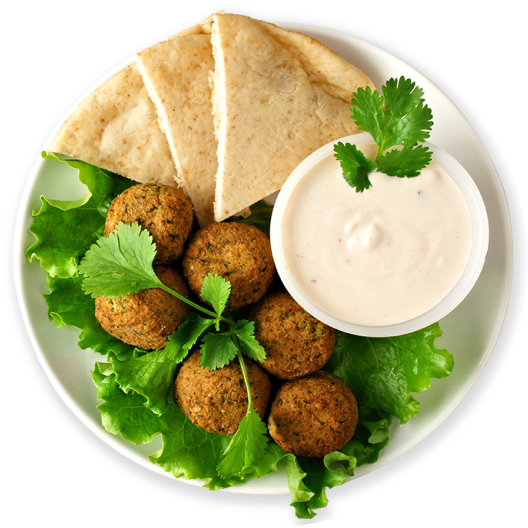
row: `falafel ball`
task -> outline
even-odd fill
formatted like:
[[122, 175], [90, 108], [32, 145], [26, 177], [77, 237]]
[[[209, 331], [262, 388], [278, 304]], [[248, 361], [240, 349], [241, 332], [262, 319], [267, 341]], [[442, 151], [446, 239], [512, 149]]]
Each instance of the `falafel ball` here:
[[334, 349], [337, 337], [337, 331], [313, 317], [300, 306], [291, 296], [288, 292], [277, 292], [263, 299], [255, 306], [250, 315], [250, 320], [255, 321], [255, 336], [257, 340], [266, 351], [266, 360], [262, 365], [269, 373], [281, 379], [295, 379], [315, 372], [324, 366], [332, 354]]
[[170, 265], [180, 258], [183, 253], [185, 243], [192, 229], [194, 216], [192, 204], [190, 200], [181, 189], [153, 183], [135, 185], [129, 188], [115, 198], [110, 205], [106, 220], [104, 235], [112, 233], [120, 222], [129, 223], [138, 222], [140, 226], [148, 230], [156, 244], [157, 252], [154, 263], [160, 265]]
[[[201, 352], [197, 351], [185, 360], [176, 377], [174, 388], [174, 398], [177, 405], [195, 425], [210, 432], [225, 435], [233, 435], [237, 430], [240, 422], [247, 413], [248, 399], [240, 362], [236, 359], [226, 366], [212, 371], [202, 367], [200, 362]], [[269, 405], [270, 399], [271, 384], [267, 373], [254, 362], [249, 359], [244, 358], [250, 384], [254, 409], [263, 418]]]
[[358, 421], [359, 414], [356, 400], [350, 389], [342, 379], [332, 374], [323, 371], [319, 371], [306, 377], [286, 382], [279, 390], [272, 404], [268, 425], [269, 433], [280, 447], [289, 452], [299, 456], [314, 457], [321, 457], [333, 451], [341, 449], [350, 441], [354, 434]]
[[183, 259], [183, 273], [190, 287], [199, 296], [204, 279], [209, 273], [220, 275], [231, 283], [231, 292], [227, 305], [227, 309], [235, 309], [255, 302], [261, 299], [273, 282], [275, 267], [272, 256], [269, 238], [257, 228], [251, 225], [232, 222], [210, 224], [196, 232], [191, 238], [185, 251]]
[[[143, 289], [136, 294], [132, 294], [115, 298], [97, 297], [95, 303], [96, 309], [95, 314], [103, 329], [113, 336], [128, 344], [147, 350], [160, 350], [164, 347], [168, 337], [186, 318], [190, 310], [190, 306], [172, 295], [159, 288]], [[186, 297], [190, 297], [190, 291], [180, 274], [171, 268], [154, 266], [154, 271], [163, 284]]]

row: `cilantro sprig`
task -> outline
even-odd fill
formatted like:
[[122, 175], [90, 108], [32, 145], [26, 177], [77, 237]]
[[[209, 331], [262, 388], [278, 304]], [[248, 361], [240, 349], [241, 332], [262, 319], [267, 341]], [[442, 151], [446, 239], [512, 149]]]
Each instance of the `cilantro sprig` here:
[[242, 354], [261, 362], [266, 360], [265, 351], [254, 336], [254, 323], [243, 319], [236, 321], [224, 313], [231, 290], [231, 284], [221, 276], [209, 274], [204, 280], [201, 291], [201, 298], [211, 305], [214, 311], [195, 303], [164, 285], [155, 274], [153, 267], [156, 248], [149, 233], [137, 224], [120, 224], [110, 235], [100, 238], [87, 252], [79, 266], [79, 271], [83, 276], [82, 287], [85, 292], [93, 297], [116, 297], [135, 293], [148, 288], [160, 288], [209, 317], [205, 318], [195, 312], [190, 312], [187, 318], [169, 338], [163, 351], [155, 351], [121, 362], [115, 358], [111, 360], [117, 380], [122, 388], [147, 396], [142, 384], [145, 380], [149, 385], [150, 397], [146, 398], [145, 406], [158, 415], [163, 413], [166, 405], [166, 397], [170, 392], [177, 364], [184, 360], [201, 337], [201, 366], [210, 370], [221, 368], [237, 358], [240, 363], [248, 398], [247, 412], [226, 450], [218, 468], [219, 474], [224, 480], [239, 474], [262, 456], [267, 444], [266, 428], [253, 406], [250, 385]]
[[341, 165], [345, 180], [360, 193], [372, 186], [368, 175], [375, 170], [395, 177], [415, 177], [431, 162], [432, 153], [427, 146], [417, 144], [426, 141], [433, 124], [431, 111], [423, 99], [424, 92], [412, 81], [401, 76], [399, 80], [392, 78], [382, 87], [382, 96], [377, 90], [373, 91], [370, 87], [360, 88], [353, 94], [351, 116], [360, 130], [370, 133], [378, 148], [374, 161], [369, 159], [353, 144], [339, 142], [334, 146], [335, 156]]

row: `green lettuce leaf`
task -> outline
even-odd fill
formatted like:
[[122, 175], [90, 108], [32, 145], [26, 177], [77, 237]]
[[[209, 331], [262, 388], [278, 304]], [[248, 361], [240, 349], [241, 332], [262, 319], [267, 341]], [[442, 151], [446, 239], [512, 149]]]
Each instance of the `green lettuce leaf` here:
[[251, 215], [246, 218], [236, 216], [229, 219], [229, 221], [252, 225], [263, 231], [269, 238], [270, 232], [271, 215], [273, 210], [273, 205], [269, 204], [263, 200], [262, 200], [250, 206]]
[[52, 276], [69, 277], [76, 275], [79, 262], [87, 249], [103, 234], [106, 215], [113, 198], [129, 187], [137, 183], [110, 172], [77, 160], [64, 160], [55, 155], [43, 153], [43, 158], [66, 163], [71, 167], [78, 170], [80, 181], [87, 186], [87, 195], [83, 199], [75, 201], [66, 201], [50, 200], [41, 196], [42, 205], [39, 211], [33, 213], [33, 221], [30, 231], [36, 238], [35, 243], [27, 249], [26, 256], [31, 263], [38, 258], [42, 267]]
[[107, 333], [101, 326], [95, 316], [95, 299], [85, 294], [82, 288], [82, 276], [78, 275], [69, 278], [53, 277], [47, 273], [46, 278], [49, 290], [44, 296], [48, 309], [48, 317], [59, 327], [64, 325], [75, 327], [81, 330], [78, 345], [83, 350], [89, 348], [98, 353], [103, 354], [113, 353], [120, 359], [132, 358], [137, 354], [135, 347], [127, 344]]
[[144, 405], [156, 414], [161, 415], [166, 407], [167, 397], [170, 395], [177, 365], [171, 350], [165, 349], [146, 353], [138, 357], [122, 360], [115, 357], [108, 357], [121, 390], [127, 393], [134, 391], [144, 397]]
[[396, 416], [402, 424], [418, 413], [420, 404], [412, 397], [412, 393], [418, 393], [430, 388], [431, 378], [442, 378], [448, 376], [453, 368], [453, 357], [447, 350], [435, 348], [435, 340], [443, 334], [439, 325], [435, 324], [411, 334], [388, 338], [369, 338], [355, 336], [339, 332], [336, 347], [325, 369], [343, 378], [351, 388], [360, 405]]
[[171, 398], [167, 398], [167, 404], [162, 415], [157, 415], [145, 406], [145, 397], [133, 391], [126, 393], [119, 386], [112, 365], [107, 363], [96, 363], [92, 376], [100, 400], [105, 400], [98, 407], [102, 416], [102, 424], [109, 433], [120, 434], [126, 439], [138, 444], [150, 443], [156, 435], [160, 434], [162, 439], [162, 447], [148, 458], [176, 477], [183, 477], [189, 479], [203, 479], [208, 489], [220, 489], [245, 482], [251, 478], [258, 478], [277, 470], [279, 462], [286, 457], [292, 457], [272, 442], [268, 442], [266, 449], [258, 460], [251, 461], [240, 474], [224, 479], [219, 476], [216, 469], [233, 437], [210, 433], [194, 425], [177, 406]]
[[298, 518], [313, 518], [315, 515], [314, 510], [322, 508], [326, 506], [328, 502], [325, 492], [326, 488], [332, 488], [345, 483], [347, 479], [346, 473], [341, 468], [333, 469], [327, 464], [326, 458], [316, 458], [296, 457], [300, 468], [305, 474], [305, 476], [302, 481], [304, 486], [313, 494], [308, 500], [293, 502], [292, 505], [295, 509]]
[[[149, 353], [125, 344], [106, 333], [95, 318], [94, 299], [81, 290], [82, 277], [77, 274], [80, 259], [102, 233], [107, 209], [114, 196], [134, 183], [81, 162], [66, 162], [79, 170], [80, 179], [88, 188], [88, 195], [79, 201], [63, 202], [43, 199], [43, 205], [31, 229], [38, 240], [26, 252], [30, 260], [39, 259], [43, 268], [48, 270], [49, 293], [45, 294], [50, 319], [58, 326], [66, 325], [80, 328], [79, 346], [108, 355], [108, 362], [96, 364], [91, 376], [103, 403], [99, 407], [104, 427], [110, 432], [138, 444], [150, 443], [156, 435], [161, 435], [162, 447], [149, 458], [176, 477], [203, 479], [208, 489], [220, 489], [266, 475], [284, 465], [295, 511], [299, 518], [312, 518], [317, 509], [327, 505], [326, 489], [342, 484], [353, 474], [356, 467], [375, 462], [388, 442], [392, 415], [404, 423], [418, 412], [418, 402], [411, 396], [428, 388], [432, 379], [448, 376], [453, 367], [453, 359], [449, 352], [435, 348], [435, 340], [442, 334], [438, 324], [409, 335], [384, 339], [371, 339], [339, 333], [335, 351], [325, 369], [343, 378], [356, 395], [360, 408], [360, 419], [354, 438], [344, 447], [319, 459], [301, 458], [287, 453], [271, 440], [259, 447], [259, 456], [246, 460], [225, 474], [226, 478], [220, 476], [217, 469], [233, 437], [211, 434], [195, 426], [179, 409], [173, 401], [171, 390], [177, 363], [182, 361], [199, 339], [214, 326], [214, 320], [206, 320], [194, 313], [169, 339], [166, 349]], [[234, 329], [245, 353], [258, 359], [261, 352], [253, 335], [253, 328], [241, 320]], [[260, 228], [269, 227], [272, 205], [258, 205], [257, 214], [244, 223], [261, 223]], [[222, 292], [215, 292], [221, 307]]]
[[[353, 438], [348, 444], [341, 449], [328, 454], [322, 458], [296, 457], [296, 465], [291, 462], [285, 464], [288, 477], [289, 486], [293, 499], [292, 505], [295, 509], [298, 518], [312, 518], [316, 515], [314, 510], [327, 506], [326, 488], [331, 488], [345, 483], [348, 477], [354, 476], [354, 468], [369, 463], [373, 463], [377, 461], [381, 452], [389, 441], [389, 430], [392, 420], [390, 416], [382, 417], [377, 413], [369, 409], [360, 410], [360, 420]], [[299, 480], [299, 473], [304, 475]]]
[[144, 399], [141, 395], [132, 392], [127, 394], [121, 390], [116, 380], [111, 365], [97, 362], [91, 376], [98, 393], [98, 398], [105, 401], [98, 406], [102, 417], [102, 424], [109, 433], [122, 435], [122, 437], [136, 444], [144, 444], [148, 443], [167, 426], [167, 417], [157, 415], [145, 407]]

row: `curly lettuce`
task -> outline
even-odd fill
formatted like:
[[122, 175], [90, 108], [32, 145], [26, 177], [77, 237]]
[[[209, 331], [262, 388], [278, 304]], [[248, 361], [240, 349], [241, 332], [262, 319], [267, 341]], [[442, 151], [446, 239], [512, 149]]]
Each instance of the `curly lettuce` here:
[[[261, 477], [284, 467], [296, 515], [300, 518], [313, 518], [316, 510], [327, 505], [326, 489], [344, 484], [358, 466], [376, 462], [387, 443], [393, 416], [403, 424], [418, 413], [420, 404], [411, 396], [429, 388], [432, 379], [448, 376], [453, 367], [453, 358], [448, 351], [436, 348], [435, 341], [442, 334], [438, 324], [408, 335], [391, 338], [364, 338], [339, 332], [335, 350], [325, 369], [343, 378], [355, 394], [360, 408], [359, 424], [352, 440], [341, 449], [320, 458], [297, 457], [284, 451], [270, 439], [261, 457], [226, 480], [219, 475], [217, 467], [232, 437], [209, 433], [195, 426], [174, 403], [171, 392], [179, 351], [185, 348], [186, 339], [173, 343], [164, 351], [147, 352], [121, 342], [104, 331], [95, 317], [94, 299], [82, 291], [78, 267], [85, 253], [103, 232], [106, 213], [113, 198], [134, 183], [119, 176], [78, 161], [66, 161], [52, 155], [44, 155], [49, 159], [68, 164], [78, 170], [80, 179], [87, 187], [86, 198], [73, 202], [59, 202], [42, 198], [42, 206], [30, 229], [37, 241], [25, 252], [30, 261], [38, 260], [46, 272], [49, 292], [45, 294], [49, 318], [58, 326], [72, 326], [80, 329], [79, 346], [107, 356], [107, 361], [97, 363], [91, 376], [98, 393], [102, 423], [109, 433], [118, 434], [135, 444], [147, 444], [160, 434], [163, 447], [149, 456], [150, 460], [176, 477], [204, 480], [208, 489], [220, 489]], [[240, 221], [254, 224], [264, 231], [268, 230], [272, 206], [260, 203], [255, 206], [254, 215]]]

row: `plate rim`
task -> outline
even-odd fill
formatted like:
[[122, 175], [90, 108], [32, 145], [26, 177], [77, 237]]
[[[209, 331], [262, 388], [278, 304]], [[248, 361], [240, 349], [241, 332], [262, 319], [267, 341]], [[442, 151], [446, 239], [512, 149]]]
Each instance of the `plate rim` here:
[[[415, 71], [418, 76], [427, 80], [452, 107], [467, 124], [473, 136], [472, 141], [479, 149], [480, 155], [491, 169], [498, 189], [497, 195], [504, 216], [506, 232], [502, 233], [507, 250], [505, 257], [508, 273], [504, 278], [505, 284], [501, 292], [503, 296], [500, 309], [497, 314], [495, 327], [478, 367], [470, 380], [465, 382], [459, 398], [442, 407], [432, 424], [413, 439], [412, 445], [386, 455], [384, 449], [377, 463], [364, 465], [356, 469], [356, 475], [348, 480], [357, 478], [383, 466], [411, 449], [438, 428], [465, 398], [480, 376], [488, 362], [496, 346], [504, 324], [509, 305], [513, 278], [513, 236], [511, 216], [505, 191], [500, 177], [490, 156], [476, 132], [460, 110], [442, 90], [425, 75], [408, 63], [390, 52], [365, 40], [342, 31], [313, 25], [287, 22], [274, 22], [279, 26], [289, 30], [301, 32], [318, 39], [322, 35], [326, 37], [336, 37], [347, 46], [352, 43], [356, 47], [361, 47], [371, 53], [379, 53]], [[36, 356], [50, 382], [61, 398], [74, 415], [98, 437], [122, 455], [150, 470], [175, 480], [173, 476], [132, 450], [127, 449], [99, 424], [95, 424], [85, 410], [76, 403], [57, 377], [39, 346], [35, 332], [30, 319], [29, 312], [24, 293], [23, 266], [28, 265], [36, 266], [36, 263], [28, 263], [25, 254], [24, 240], [32, 218], [29, 208], [32, 192], [45, 160], [38, 157], [27, 178], [19, 204], [15, 227], [13, 249], [13, 273], [16, 294], [25, 328]], [[135, 61], [136, 53], [112, 69], [95, 83], [72, 105], [54, 128], [41, 149], [45, 150], [62, 125], [84, 98], [99, 86]], [[287, 487], [280, 490], [260, 488], [256, 479], [242, 485], [236, 485], [225, 490], [236, 493], [261, 494], [288, 494]], [[186, 479], [180, 476], [179, 480], [192, 485], [202, 485], [203, 481]]]

